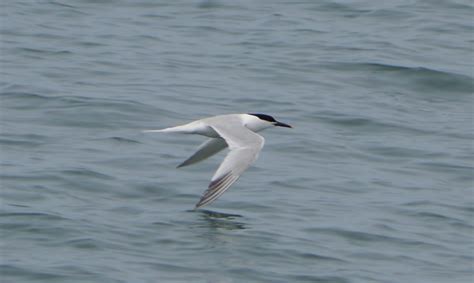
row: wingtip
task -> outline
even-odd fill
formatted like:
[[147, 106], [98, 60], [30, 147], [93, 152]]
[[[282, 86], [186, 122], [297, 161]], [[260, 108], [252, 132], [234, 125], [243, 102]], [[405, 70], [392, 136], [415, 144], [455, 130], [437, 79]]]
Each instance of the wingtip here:
[[[232, 171], [229, 171], [228, 173], [215, 180], [211, 181], [208, 187], [208, 189], [204, 194], [199, 201], [195, 206], [195, 210], [203, 207], [213, 202], [236, 180], [236, 178], [232, 177]], [[220, 188], [224, 188], [224, 190], [220, 191]]]
[[200, 209], [202, 207], [206, 205], [204, 204], [202, 204], [200, 200], [196, 205], [195, 204], [194, 210]]
[[187, 166], [188, 165], [190, 165], [190, 163], [189, 163], [185, 161], [176, 166], [176, 169]]

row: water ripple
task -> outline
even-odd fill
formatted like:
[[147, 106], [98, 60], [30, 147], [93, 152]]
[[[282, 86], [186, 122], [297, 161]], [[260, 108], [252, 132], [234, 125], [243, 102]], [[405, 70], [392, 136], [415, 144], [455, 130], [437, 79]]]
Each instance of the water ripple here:
[[[154, 1], [10, 1], [3, 11], [0, 95], [0, 163], [2, 259], [0, 273], [5, 282], [335, 282], [472, 282], [472, 242], [474, 211], [472, 200], [472, 109], [473, 101], [472, 44], [472, 5], [464, 1], [344, 1], [327, 0], [265, 3], [258, 1]], [[213, 114], [265, 112], [296, 126], [290, 132], [271, 128], [261, 134], [267, 139], [259, 159], [229, 192], [206, 210], [192, 210], [225, 153], [179, 171], [174, 166], [204, 139], [193, 135], [142, 134], [141, 130], [172, 126]]]

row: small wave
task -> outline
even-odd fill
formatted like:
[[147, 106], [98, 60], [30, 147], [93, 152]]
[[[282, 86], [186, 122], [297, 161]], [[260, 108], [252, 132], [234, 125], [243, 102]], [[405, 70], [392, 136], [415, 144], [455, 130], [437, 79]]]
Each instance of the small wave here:
[[332, 111], [321, 111], [316, 114], [311, 115], [315, 118], [319, 120], [328, 122], [329, 123], [343, 126], [358, 127], [364, 128], [364, 131], [380, 132], [385, 131], [399, 131], [408, 133], [413, 134], [439, 134], [435, 131], [432, 131], [421, 128], [417, 128], [412, 125], [404, 124], [398, 124], [394, 122], [385, 122], [381, 120], [376, 120], [372, 118], [359, 116], [348, 115], [344, 113]]
[[48, 55], [67, 55], [72, 54], [72, 52], [67, 50], [56, 50], [58, 51], [47, 50], [35, 48], [29, 48], [26, 47], [22, 48], [18, 48], [18, 49], [20, 52], [32, 54], [37, 55], [43, 55], [41, 56]]
[[305, 230], [310, 233], [321, 233], [328, 234], [341, 237], [351, 241], [368, 242], [374, 243], [372, 242], [392, 243], [407, 246], [426, 246], [431, 248], [439, 246], [433, 244], [419, 241], [406, 239], [390, 236], [365, 232], [357, 231], [346, 230], [338, 228], [310, 228]]
[[[30, 172], [25, 174], [5, 175], [0, 175], [1, 179], [3, 180], [18, 181], [23, 183], [27, 183], [29, 182], [34, 183], [46, 181], [61, 181], [62, 179], [61, 177], [56, 174], [52, 174], [41, 172]], [[37, 184], [36, 188], [45, 188], [42, 186]]]
[[[424, 67], [415, 67], [395, 65], [379, 63], [355, 63], [337, 62], [329, 64], [327, 67], [343, 71], [352, 70], [365, 70], [374, 74], [374, 79], [387, 74], [399, 78], [398, 83], [401, 83], [413, 86], [428, 93], [432, 92], [439, 93], [440, 91], [452, 93], [453, 92], [471, 94], [473, 90], [473, 78], [467, 75], [450, 72], [442, 71]], [[396, 83], [396, 80], [391, 80], [392, 83]]]
[[66, 241], [62, 244], [69, 247], [73, 247], [81, 249], [96, 250], [101, 249], [104, 245], [104, 244], [94, 239], [90, 238], [81, 238], [77, 239], [74, 239]]
[[289, 277], [293, 279], [289, 281], [294, 282], [306, 282], [335, 283], [348, 283], [353, 281], [343, 277], [333, 276], [326, 276], [306, 275], [294, 275]]
[[396, 157], [401, 158], [411, 158], [411, 159], [419, 157], [429, 157], [437, 155], [431, 151], [424, 149], [419, 149], [403, 147], [389, 146], [384, 146], [367, 146], [365, 150], [378, 156]]
[[73, 169], [67, 169], [60, 171], [60, 174], [69, 175], [69, 176], [73, 176], [90, 177], [105, 180], [114, 180], [115, 178], [111, 176], [105, 174], [99, 173], [99, 172], [84, 168], [77, 168]]
[[15, 264], [2, 264], [0, 267], [0, 271], [2, 282], [8, 282], [8, 278], [12, 278], [12, 282], [20, 282], [24, 280], [33, 281], [43, 280], [46, 282], [53, 282], [58, 280], [60, 281], [70, 279], [68, 276], [54, 272], [49, 272], [32, 269], [34, 268], [20, 267]]
[[313, 253], [307, 252], [301, 252], [296, 254], [298, 255], [296, 256], [314, 261], [329, 262], [347, 263], [346, 262], [345, 260], [334, 257], [321, 255]]
[[242, 104], [247, 106], [248, 107], [253, 107], [256, 109], [267, 107], [268, 105], [272, 105], [272, 107], [284, 106], [288, 106], [288, 104], [293, 104], [293, 102], [282, 102], [275, 100], [266, 99], [258, 98], [237, 98], [232, 100], [235, 105], [239, 105]]
[[15, 134], [10, 134], [4, 133], [2, 138], [0, 138], [0, 145], [2, 145], [14, 147], [21, 147], [25, 148], [38, 147], [46, 144], [52, 140], [48, 137], [43, 135], [35, 134], [21, 134], [23, 135]]
[[351, 4], [339, 3], [332, 1], [325, 1], [327, 2], [322, 2], [322, 4], [318, 5], [313, 8], [314, 10], [328, 12], [341, 13], [345, 15], [347, 17], [355, 17], [359, 15], [369, 13], [373, 10], [367, 9], [357, 8], [357, 6]]
[[471, 207], [467, 206], [462, 207], [458, 206], [453, 206], [438, 204], [431, 202], [411, 202], [402, 205], [406, 208], [399, 211], [399, 213], [407, 216], [414, 219], [418, 219], [420, 222], [427, 223], [432, 223], [435, 225], [446, 224], [455, 226], [460, 227], [472, 229], [472, 225], [460, 217], [455, 217], [444, 212], [446, 210], [440, 210], [439, 207], [445, 207], [450, 209], [454, 209], [466, 212], [468, 212]]
[[119, 107], [124, 110], [137, 111], [146, 105], [133, 100], [113, 99], [97, 98], [82, 96], [68, 96], [64, 95], [58, 96], [49, 96], [35, 93], [8, 91], [1, 93], [2, 97], [2, 102], [9, 108], [19, 109], [32, 108], [37, 109], [40, 102], [44, 109], [53, 109], [57, 108], [61, 109], [87, 107]]
[[2, 92], [2, 106], [9, 110], [27, 111], [32, 110], [27, 115], [37, 115], [29, 119], [35, 119], [38, 124], [52, 126], [91, 128], [107, 128], [111, 129], [116, 128], [136, 127], [131, 121], [150, 121], [152, 117], [156, 116], [157, 112], [163, 115], [171, 113], [165, 109], [161, 109], [128, 99], [118, 99], [98, 98], [82, 96], [69, 96], [65, 95], [57, 96], [23, 92], [10, 92]]
[[466, 166], [455, 164], [444, 163], [440, 162], [435, 162], [432, 161], [428, 162], [419, 162], [418, 165], [420, 165], [425, 166], [430, 168], [434, 171], [442, 173], [443, 172], [448, 172], [459, 173], [459, 174], [463, 172], [467, 175], [472, 177], [472, 172], [474, 171], [474, 167], [470, 166]]
[[16, 109], [20, 110], [27, 109], [32, 109], [33, 107], [37, 107], [49, 101], [49, 97], [39, 94], [35, 93], [21, 92], [13, 92], [7, 91], [1, 93], [3, 107], [11, 109]]
[[65, 220], [67, 219], [63, 217], [58, 215], [45, 213], [35, 212], [11, 212], [7, 213], [0, 213], [0, 217], [25, 217], [26, 219], [30, 219], [34, 218], [38, 220], [40, 219], [47, 220]]
[[120, 137], [110, 137], [106, 139], [121, 143], [140, 143], [139, 141], [131, 139]]
[[11, 146], [19, 147], [23, 147], [27, 148], [36, 147], [41, 145], [44, 143], [33, 141], [24, 140], [6, 139], [0, 139], [0, 145]]

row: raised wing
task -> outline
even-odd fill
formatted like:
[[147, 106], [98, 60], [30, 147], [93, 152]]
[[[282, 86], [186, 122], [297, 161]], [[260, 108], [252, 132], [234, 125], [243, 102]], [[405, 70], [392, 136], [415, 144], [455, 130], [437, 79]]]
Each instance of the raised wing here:
[[217, 153], [228, 146], [224, 139], [220, 138], [211, 138], [200, 145], [197, 151], [190, 157], [179, 165], [176, 167], [178, 168], [190, 165], [201, 161]]
[[196, 204], [196, 208], [204, 206], [212, 202], [225, 192], [258, 157], [260, 151], [264, 144], [264, 138], [239, 124], [227, 123], [224, 125], [211, 125], [212, 128], [225, 140], [229, 147], [230, 151], [221, 164], [212, 178], [208, 188], [205, 192], [200, 201]]

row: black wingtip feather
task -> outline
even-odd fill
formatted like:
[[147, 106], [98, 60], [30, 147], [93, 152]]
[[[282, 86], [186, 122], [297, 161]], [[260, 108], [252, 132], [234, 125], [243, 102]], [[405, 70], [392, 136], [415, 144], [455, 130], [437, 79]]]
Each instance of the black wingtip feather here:
[[208, 187], [204, 194], [201, 198], [199, 202], [195, 205], [195, 209], [197, 209], [201, 207], [206, 205], [215, 200], [216, 199], [209, 201], [216, 192], [215, 189], [217, 188], [226, 182], [232, 176], [232, 172], [230, 171], [219, 178], [211, 182]]

